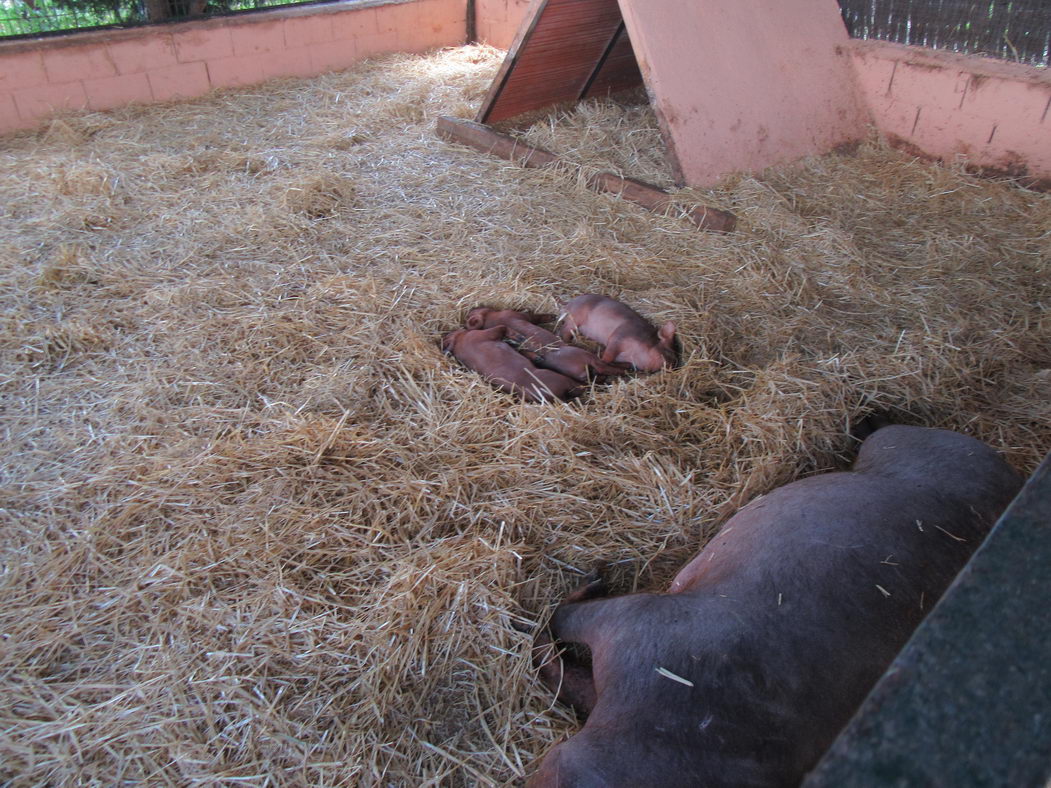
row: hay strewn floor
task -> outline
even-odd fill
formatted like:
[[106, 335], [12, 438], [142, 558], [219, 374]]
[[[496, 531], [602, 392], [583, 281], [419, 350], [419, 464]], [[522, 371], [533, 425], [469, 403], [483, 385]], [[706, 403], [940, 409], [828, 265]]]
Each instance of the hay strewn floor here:
[[[738, 233], [714, 236], [585, 189], [573, 173], [528, 171], [437, 140], [432, 129], [439, 113], [471, 117], [500, 60], [493, 49], [464, 48], [428, 57], [394, 57], [348, 72], [218, 95], [191, 103], [66, 118], [43, 133], [0, 140], [4, 467], [0, 497], [3, 607], [0, 635], [0, 778], [14, 785], [149, 784], [354, 785], [493, 784], [512, 780], [575, 723], [532, 678], [527, 631], [594, 561], [616, 561], [624, 588], [660, 585], [744, 500], [794, 478], [848, 462], [847, 424], [868, 409], [890, 410], [903, 420], [964, 430], [991, 442], [1027, 473], [1051, 446], [1051, 323], [1048, 319], [1051, 198], [911, 160], [879, 145], [731, 181], [722, 191], [679, 195], [709, 201], [740, 215]], [[590, 290], [619, 296], [656, 320], [678, 320], [687, 358], [676, 372], [616, 383], [569, 407], [525, 405], [498, 394], [439, 354], [437, 338], [479, 302], [555, 311], [560, 300]], [[668, 183], [650, 114], [604, 102], [531, 130], [528, 138], [582, 162]]]

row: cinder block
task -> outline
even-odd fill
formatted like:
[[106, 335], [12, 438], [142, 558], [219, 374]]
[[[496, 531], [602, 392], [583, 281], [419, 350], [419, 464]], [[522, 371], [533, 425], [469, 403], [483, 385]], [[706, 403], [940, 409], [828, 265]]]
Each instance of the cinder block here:
[[982, 148], [982, 155], [990, 157], [990, 162], [982, 161], [983, 166], [995, 167], [1007, 171], [1021, 172], [1019, 168], [1024, 167], [1027, 175], [1051, 180], [1051, 131], [1046, 123], [1006, 122], [1002, 121], [997, 124], [991, 141]]
[[212, 85], [216, 87], [238, 87], [258, 84], [270, 79], [278, 77], [310, 75], [314, 72], [309, 48], [297, 48], [299, 49], [230, 58], [209, 62], [208, 69]]
[[518, 25], [507, 21], [495, 21], [483, 20], [478, 27], [478, 38], [482, 42], [501, 49], [509, 49], [517, 35]]
[[0, 96], [0, 132], [17, 129], [21, 127], [22, 122], [16, 105], [12, 95], [3, 92]]
[[851, 63], [858, 87], [866, 99], [871, 96], [886, 95], [890, 88], [892, 78], [895, 72], [896, 61], [884, 58], [880, 58], [865, 52], [859, 52], [855, 50], [851, 57]]
[[[1046, 119], [1044, 115], [1051, 97], [1051, 84], [1015, 81], [993, 77], [973, 76], [969, 81], [962, 106], [966, 111], [993, 121], [1010, 123], [1037, 124]], [[1051, 131], [1048, 131], [1047, 143], [1051, 146]]]
[[[426, 31], [431, 35], [427, 48], [435, 48], [443, 46], [452, 46], [461, 44], [465, 41], [466, 23], [465, 10], [461, 4], [444, 0], [430, 0], [419, 5], [417, 21], [418, 29]], [[403, 28], [402, 35], [407, 31]]]
[[941, 111], [929, 106], [923, 108], [920, 118], [908, 140], [930, 155], [949, 160], [962, 155], [971, 161], [990, 135], [992, 124], [957, 109], [950, 112]]
[[260, 72], [264, 74], [264, 79], [284, 77], [300, 77], [311, 76], [315, 74], [310, 57], [309, 47], [286, 48], [284, 51], [260, 56]]
[[39, 86], [28, 90], [16, 91], [13, 95], [20, 118], [24, 121], [31, 122], [65, 111], [86, 109], [88, 105], [87, 97], [81, 82], [68, 82], [60, 84]]
[[911, 139], [923, 116], [922, 107], [910, 102], [899, 100], [886, 95], [872, 97], [870, 109], [878, 127], [881, 132], [888, 133], [907, 141]]
[[394, 3], [375, 7], [377, 30], [380, 34], [394, 33], [418, 24], [419, 18], [419, 3], [414, 2]]
[[954, 69], [912, 64], [899, 60], [889, 92], [896, 100], [911, 103], [928, 108], [932, 111], [949, 113], [959, 109], [967, 89], [969, 75]]
[[490, 27], [502, 28], [508, 20], [508, 4], [507, 0], [477, 0], [476, 7], [476, 12], [479, 23], [479, 29], [484, 25]]
[[329, 42], [335, 39], [335, 33], [333, 27], [333, 14], [324, 13], [316, 16], [306, 17], [294, 17], [285, 20], [285, 44], [289, 49], [320, 43]]
[[376, 20], [376, 8], [370, 7], [336, 15], [333, 20], [333, 31], [335, 40], [351, 40], [376, 34], [378, 30]]
[[184, 63], [217, 59], [233, 55], [233, 44], [228, 26], [211, 29], [200, 29], [174, 33], [172, 37], [178, 61]]
[[123, 106], [133, 103], [147, 103], [153, 101], [153, 95], [148, 77], [144, 72], [94, 80], [84, 80], [84, 88], [88, 101], [88, 106], [93, 110], [105, 110]]
[[363, 57], [358, 54], [356, 42], [353, 38], [315, 45], [310, 48], [311, 67], [314, 74], [318, 74], [346, 69], [358, 62]]
[[170, 35], [165, 33], [154, 33], [143, 38], [112, 42], [107, 45], [109, 55], [119, 74], [134, 74], [177, 64], [177, 60], [174, 46]]
[[359, 57], [363, 59], [400, 51], [401, 45], [397, 31], [382, 33], [359, 37], [354, 41]]
[[[397, 34], [397, 50], [403, 52], [419, 53], [438, 48], [445, 43], [441, 29], [437, 32], [429, 25], [418, 25], [400, 29]], [[459, 41], [462, 42], [462, 34]]]
[[284, 28], [284, 20], [261, 23], [254, 23], [229, 28], [233, 46], [234, 56], [241, 56], [252, 55], [282, 51], [285, 47]]
[[89, 45], [65, 48], [49, 51], [43, 61], [49, 82], [54, 85], [87, 79], [97, 79], [117, 75], [117, 70], [104, 45]]
[[46, 84], [48, 79], [39, 50], [0, 56], [0, 92], [6, 92], [29, 88], [38, 85]]
[[197, 62], [193, 63], [185, 63], [154, 70], [147, 74], [153, 97], [156, 101], [164, 101], [196, 97], [206, 94], [211, 88], [208, 70], [204, 63]]

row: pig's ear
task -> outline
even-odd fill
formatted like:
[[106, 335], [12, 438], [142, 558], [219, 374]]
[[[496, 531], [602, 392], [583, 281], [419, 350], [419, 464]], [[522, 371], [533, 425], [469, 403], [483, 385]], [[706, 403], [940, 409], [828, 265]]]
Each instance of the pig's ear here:
[[475, 330], [484, 328], [485, 319], [485, 310], [480, 308], [475, 308], [468, 312], [465, 322], [465, 327]]
[[670, 347], [675, 337], [676, 329], [676, 325], [673, 321], [668, 321], [659, 329], [658, 334], [661, 343]]

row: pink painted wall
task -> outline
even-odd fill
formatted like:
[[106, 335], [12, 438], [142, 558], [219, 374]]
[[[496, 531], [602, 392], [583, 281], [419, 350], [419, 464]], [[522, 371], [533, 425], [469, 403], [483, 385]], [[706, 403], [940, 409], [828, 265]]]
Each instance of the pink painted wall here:
[[734, 171], [754, 172], [775, 164], [826, 152], [839, 145], [865, 137], [869, 118], [852, 80], [847, 35], [836, 0], [733, 0], [651, 0], [647, 1], [621, 0], [622, 12], [665, 138], [677, 159], [682, 181], [692, 186], [710, 186]]
[[1051, 187], [1051, 74], [1048, 70], [1002, 61], [875, 41], [853, 41], [852, 60], [859, 88], [879, 130], [893, 143], [920, 154], [947, 161], [962, 159], [970, 166], [1030, 177]]
[[345, 68], [368, 57], [389, 52], [414, 52], [463, 43], [466, 25], [464, 0], [389, 0], [380, 3], [361, 0], [322, 6], [281, 9], [254, 14], [118, 31], [103, 31], [53, 38], [0, 42], [0, 132], [36, 127], [58, 112], [73, 110], [104, 110], [136, 102], [148, 103], [199, 96], [215, 88], [255, 84], [275, 77], [308, 76]]
[[[842, 141], [865, 135], [864, 124], [870, 123], [895, 144], [925, 156], [948, 161], [963, 158], [971, 166], [1026, 176], [1051, 186], [1051, 71], [1002, 61], [876, 41], [849, 41], [833, 0], [796, 0], [775, 4], [746, 0], [730, 3], [707, 0], [619, 0], [668, 138], [673, 138], [685, 181], [704, 186], [735, 170], [752, 171], [811, 153], [823, 153]], [[533, 3], [529, 0], [477, 0], [479, 40], [507, 49]]]
[[533, 0], [476, 0], [476, 34], [479, 41], [503, 49], [509, 49], [523, 20], [533, 5]]
[[[1051, 72], [1027, 66], [875, 41], [848, 41], [833, 0], [786, 0], [774, 5], [758, 0], [653, 0], [620, 2], [661, 121], [686, 183], [706, 185], [735, 170], [749, 171], [825, 150], [862, 134], [869, 121], [896, 144], [941, 160], [965, 159], [968, 164], [1051, 182]], [[370, 56], [393, 51], [419, 51], [462, 43], [466, 31], [465, 0], [359, 0], [337, 4], [121, 31], [107, 31], [56, 38], [0, 42], [0, 132], [38, 126], [59, 111], [103, 110], [135, 102], [156, 102], [198, 96], [214, 88], [247, 85], [282, 76], [308, 76], [348, 67]], [[535, 0], [476, 0], [478, 39], [506, 49]]]

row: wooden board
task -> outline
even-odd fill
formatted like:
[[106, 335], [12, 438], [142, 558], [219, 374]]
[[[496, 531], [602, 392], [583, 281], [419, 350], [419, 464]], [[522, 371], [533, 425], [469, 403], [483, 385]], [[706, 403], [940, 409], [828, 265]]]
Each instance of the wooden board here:
[[[440, 117], [437, 124], [437, 133], [442, 138], [463, 144], [484, 152], [516, 163], [524, 167], [543, 167], [558, 164], [560, 159], [553, 153], [528, 145], [479, 123], [451, 117]], [[671, 195], [655, 186], [634, 179], [621, 177], [612, 173], [603, 172], [590, 177], [588, 186], [596, 191], [614, 194], [651, 211], [664, 214], [677, 208]], [[698, 206], [689, 209], [681, 208], [681, 216], [703, 230], [731, 232], [736, 224], [736, 215], [710, 206]]]
[[605, 58], [593, 76], [591, 85], [587, 87], [583, 94], [584, 98], [597, 97], [643, 85], [643, 78], [637, 63], [626, 26], [622, 23], [617, 32]]
[[578, 101], [583, 98], [639, 85], [642, 81], [617, 0], [536, 0], [491, 87], [477, 117], [479, 123], [493, 123], [559, 103]]

